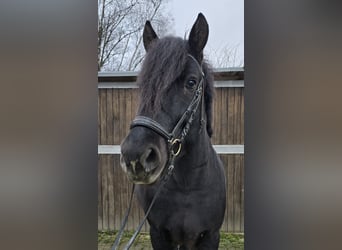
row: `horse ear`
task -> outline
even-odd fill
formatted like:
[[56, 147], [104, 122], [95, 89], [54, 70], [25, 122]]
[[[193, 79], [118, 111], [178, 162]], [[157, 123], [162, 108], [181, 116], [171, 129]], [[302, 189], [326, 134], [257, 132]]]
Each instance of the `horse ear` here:
[[146, 21], [144, 28], [143, 35], [143, 42], [145, 50], [148, 51], [149, 48], [151, 44], [154, 40], [158, 39], [158, 37], [153, 28], [150, 22], [151, 21]]
[[207, 42], [209, 33], [209, 29], [208, 24], [203, 14], [199, 13], [197, 18], [191, 30], [188, 43], [189, 43], [190, 51], [199, 61], [202, 61], [203, 57], [203, 50]]

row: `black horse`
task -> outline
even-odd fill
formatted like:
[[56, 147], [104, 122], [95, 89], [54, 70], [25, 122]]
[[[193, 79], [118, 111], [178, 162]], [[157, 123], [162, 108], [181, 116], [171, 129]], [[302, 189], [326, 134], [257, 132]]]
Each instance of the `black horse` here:
[[[140, 103], [137, 117], [132, 123], [130, 132], [121, 144], [121, 165], [131, 181], [137, 184], [136, 193], [139, 201], [146, 213], [156, 192], [160, 185], [164, 185], [148, 216], [152, 244], [154, 249], [166, 250], [171, 249], [218, 249], [219, 241], [219, 230], [223, 222], [226, 200], [225, 177], [222, 164], [212, 146], [210, 138], [212, 134], [211, 120], [212, 116], [213, 81], [212, 73], [208, 65], [203, 59], [203, 49], [207, 42], [209, 30], [205, 17], [200, 13], [190, 32], [189, 40], [173, 37], [158, 38], [149, 21], [146, 22], [143, 34], [144, 46], [147, 52], [142, 68], [137, 80], [140, 90]], [[164, 183], [166, 174], [169, 179]]]

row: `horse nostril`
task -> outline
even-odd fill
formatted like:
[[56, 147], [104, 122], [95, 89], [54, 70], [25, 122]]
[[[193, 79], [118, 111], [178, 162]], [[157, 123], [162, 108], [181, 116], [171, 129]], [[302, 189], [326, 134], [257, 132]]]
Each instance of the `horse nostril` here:
[[141, 157], [140, 161], [142, 165], [143, 165], [146, 170], [146, 171], [150, 171], [158, 166], [159, 159], [159, 155], [157, 149], [153, 148], [148, 148]]
[[156, 161], [157, 161], [157, 152], [156, 154], [155, 150], [151, 149], [149, 149], [150, 151], [145, 161], [147, 163], [152, 163]]

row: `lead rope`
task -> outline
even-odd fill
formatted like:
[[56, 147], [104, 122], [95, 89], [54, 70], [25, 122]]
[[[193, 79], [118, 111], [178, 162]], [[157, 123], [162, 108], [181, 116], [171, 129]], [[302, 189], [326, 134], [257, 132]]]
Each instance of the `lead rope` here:
[[162, 188], [168, 180], [169, 178], [172, 174], [174, 167], [174, 162], [175, 156], [178, 154], [175, 154], [171, 151], [172, 156], [171, 157], [170, 164], [167, 170], [167, 174], [165, 175], [156, 192], [147, 211], [146, 212], [144, 217], [142, 221], [129, 241], [125, 247], [124, 250], [129, 250], [139, 233], [140, 233], [141, 229], [145, 222], [151, 210], [153, 205], [162, 189]]
[[[174, 163], [175, 157], [179, 154], [180, 150], [180, 146], [175, 153], [171, 148], [171, 157], [169, 166], [167, 170], [167, 172], [164, 176], [158, 188], [142, 221], [131, 238], [127, 244], [124, 249], [126, 250], [130, 249], [131, 246], [140, 232], [142, 227], [144, 224], [152, 208], [162, 188], [168, 180], [169, 178], [172, 174], [174, 167]], [[135, 187], [134, 183], [133, 186], [130, 199], [129, 207], [127, 211], [123, 221], [119, 232], [112, 247], [112, 250], [114, 250], [118, 249], [122, 235], [127, 223], [128, 218], [132, 205], [133, 196]], [[175, 144], [172, 144], [171, 147], [173, 146]]]
[[132, 191], [130, 197], [129, 208], [127, 210], [123, 221], [117, 236], [116, 237], [115, 241], [112, 247], [112, 250], [116, 250], [119, 245], [122, 235], [127, 223], [129, 214], [132, 206], [133, 194], [134, 194], [135, 184], [133, 184]]

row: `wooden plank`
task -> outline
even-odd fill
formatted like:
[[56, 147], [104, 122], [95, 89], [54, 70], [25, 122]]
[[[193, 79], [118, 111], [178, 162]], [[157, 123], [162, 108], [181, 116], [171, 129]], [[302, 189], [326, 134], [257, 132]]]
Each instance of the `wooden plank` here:
[[139, 94], [138, 89], [133, 89], [132, 92], [132, 108], [131, 106], [132, 115], [131, 119], [134, 120], [132, 119], [136, 116], [138, 108], [139, 100]]
[[98, 85], [98, 89], [127, 89], [138, 88], [138, 85], [134, 82], [99, 82]]
[[100, 155], [98, 155], [98, 228], [99, 230], [103, 230], [102, 220], [103, 216], [103, 210], [102, 203], [103, 205], [102, 192], [102, 164], [101, 159], [104, 157]]
[[235, 120], [236, 120], [235, 125], [235, 132], [236, 130], [235, 139], [235, 144], [238, 144], [240, 140], [241, 134], [241, 128], [240, 124], [241, 124], [240, 118], [241, 106], [241, 96], [240, 89], [236, 88], [234, 89], [235, 93], [235, 103], [236, 107]]
[[113, 160], [114, 156], [113, 155], [109, 155], [107, 159], [108, 159], [108, 186], [109, 204], [109, 208], [108, 213], [109, 213], [108, 217], [109, 221], [109, 228], [110, 230], [114, 230], [115, 228], [115, 215], [114, 198], [115, 200], [114, 193], [114, 167]]
[[130, 90], [126, 90], [124, 91], [125, 95], [125, 104], [124, 102], [126, 109], [126, 113], [125, 111], [126, 117], [126, 122], [124, 128], [124, 129], [122, 132], [122, 140], [125, 138], [129, 131], [129, 130], [133, 115], [132, 114], [132, 93]]
[[241, 95], [240, 99], [241, 98], [240, 102], [241, 102], [240, 120], [241, 133], [241, 137], [239, 143], [244, 144], [244, 113], [245, 115], [244, 109], [245, 111], [244, 106], [244, 89], [241, 89]]
[[244, 161], [244, 157], [245, 156], [241, 155], [239, 157], [241, 169], [241, 175], [240, 173], [241, 183], [241, 188], [240, 192], [241, 196], [240, 203], [240, 212], [241, 210], [240, 217], [240, 232], [244, 232], [244, 178], [245, 174]]
[[239, 118], [238, 120], [239, 114], [239, 101], [238, 90], [239, 89], [236, 88], [232, 89], [234, 98], [234, 104], [233, 108], [234, 120], [233, 122], [234, 124], [232, 132], [233, 134], [233, 144], [237, 144], [237, 140], [239, 131], [238, 125], [239, 127]]
[[119, 137], [119, 143], [117, 144], [120, 144], [126, 134], [126, 128], [128, 121], [127, 122], [126, 112], [127, 108], [126, 105], [125, 94], [125, 90], [118, 90], [119, 94], [119, 102], [120, 116], [119, 129], [118, 133]]
[[[107, 169], [106, 167], [107, 182], [108, 188], [107, 186], [108, 198], [108, 229], [113, 230], [114, 230], [115, 226], [114, 205], [114, 198], [113, 181], [113, 177], [114, 175], [112, 166], [113, 162], [112, 157], [114, 156], [108, 155], [106, 158]], [[113, 98], [113, 90], [109, 88], [106, 92], [106, 144], [110, 144], [114, 143], [114, 121]]]
[[[137, 77], [138, 72], [98, 72], [98, 83], [115, 82], [135, 82]], [[243, 80], [244, 78], [244, 68], [240, 67], [231, 67], [227, 68], [217, 68], [213, 70], [214, 76], [215, 81], [230, 80]]]
[[234, 144], [234, 117], [235, 119], [234, 106], [235, 102], [234, 97], [234, 91], [233, 89], [229, 89], [228, 92], [228, 122], [227, 126], [228, 130], [227, 141], [228, 139], [228, 144]]
[[113, 100], [113, 91], [112, 89], [108, 89], [106, 92], [106, 144], [110, 145], [113, 144], [114, 144], [114, 119]]
[[213, 125], [212, 123], [213, 128], [213, 132], [212, 143], [217, 144], [221, 143], [220, 142], [220, 133], [221, 135], [220, 128], [220, 121], [222, 116], [224, 116], [224, 111], [221, 112], [221, 106], [220, 102], [222, 93], [222, 89], [215, 89], [215, 96], [213, 108]]
[[120, 94], [118, 90], [116, 90], [112, 92], [113, 98], [112, 96], [113, 104], [113, 136], [114, 144], [120, 144], [120, 134], [119, 136], [120, 130], [120, 123], [123, 121], [120, 121], [121, 115], [119, 101], [119, 94]]
[[[114, 230], [116, 225], [116, 218], [115, 214], [116, 210], [115, 205], [115, 199], [116, 193], [114, 187], [115, 176], [114, 169], [114, 157], [115, 156], [111, 155], [108, 162], [109, 166], [108, 165], [109, 173], [108, 171], [109, 191], [109, 226], [111, 230]], [[107, 92], [107, 112], [109, 113], [107, 116], [108, 127], [107, 134], [108, 137], [107, 142], [110, 143], [114, 143], [115, 141], [115, 123], [118, 123], [115, 119], [115, 113], [116, 109], [115, 102], [114, 90], [112, 90]]]
[[106, 123], [107, 109], [106, 111], [107, 106], [106, 99], [106, 91], [108, 90], [101, 90], [99, 91], [100, 93], [100, 144], [106, 144], [106, 137], [107, 139], [106, 130], [107, 125]]
[[108, 230], [108, 184], [107, 179], [108, 165], [106, 159], [109, 156], [105, 155], [102, 159], [102, 195], [103, 199], [102, 202], [103, 202], [102, 206], [103, 215], [102, 219], [103, 223], [102, 222], [103, 228], [104, 230]]
[[227, 128], [223, 126], [223, 123], [228, 115], [228, 107], [226, 103], [225, 102], [225, 98], [224, 100], [226, 90], [224, 89], [223, 88], [221, 92], [220, 90], [220, 95], [217, 97], [219, 97], [217, 101], [218, 101], [218, 121], [217, 119], [218, 132], [217, 137], [218, 135], [218, 143], [216, 144], [222, 144], [226, 133], [227, 132], [226, 130]]
[[[220, 230], [223, 231], [227, 231], [228, 220], [227, 217], [227, 209], [225, 209], [225, 211], [224, 220]], [[224, 167], [225, 176], [227, 176], [226, 171], [227, 173], [226, 161], [224, 157], [222, 156], [220, 156], [220, 158]], [[226, 183], [227, 185], [227, 181], [226, 179]]]
[[[98, 85], [98, 89], [137, 89], [138, 87], [138, 85], [134, 82], [114, 81], [110, 81], [112, 82], [99, 82]], [[214, 87], [217, 88], [240, 88], [244, 87], [244, 80], [221, 80], [219, 81], [214, 81]]]
[[120, 191], [121, 193], [120, 187], [121, 183], [120, 182], [120, 171], [118, 163], [118, 155], [114, 155], [116, 156], [113, 156], [113, 181], [114, 201], [114, 215], [115, 229], [118, 230], [120, 229], [121, 223], [120, 205], [121, 200], [120, 199], [121, 196]]
[[233, 208], [234, 200], [234, 167], [233, 163], [234, 164], [232, 156], [227, 156], [227, 166], [228, 164], [227, 177], [228, 181], [227, 186], [227, 196], [228, 194], [227, 201], [227, 205], [228, 223], [229, 221], [227, 230], [230, 232], [231, 232], [235, 229], [233, 228], [234, 218], [234, 206]]
[[228, 232], [230, 230], [230, 226], [232, 222], [231, 209], [230, 204], [231, 204], [230, 200], [232, 197], [230, 189], [231, 191], [231, 182], [229, 173], [230, 169], [229, 157], [228, 156], [224, 156], [224, 162], [226, 177], [226, 190], [227, 194], [226, 201], [226, 222], [227, 222], [225, 230]]
[[[217, 154], [244, 154], [244, 145], [213, 145], [214, 148]], [[121, 145], [98, 145], [98, 154], [115, 154], [119, 155], [121, 153], [120, 146]]]
[[228, 123], [229, 119], [229, 111], [230, 113], [229, 104], [229, 93], [231, 90], [226, 88], [222, 90], [221, 103], [220, 110], [224, 115], [221, 116], [221, 121], [219, 125], [221, 128], [220, 140], [220, 144], [227, 144], [228, 140], [228, 137], [230, 128]]
[[227, 182], [227, 199], [225, 215], [224, 221], [221, 230], [228, 232], [243, 232], [243, 218], [244, 214], [243, 205], [243, 191], [244, 187], [243, 182], [244, 178], [243, 165], [243, 155], [225, 155], [220, 157], [224, 165], [226, 174]]
[[[119, 132], [120, 142], [122, 141], [124, 134], [123, 132], [126, 126], [127, 121], [126, 118], [126, 112], [125, 93], [125, 89], [124, 91], [123, 89], [119, 91], [119, 97], [120, 117], [120, 128]], [[121, 181], [120, 190], [121, 199], [120, 208], [120, 217], [123, 218], [127, 207], [127, 202], [128, 198], [127, 191], [127, 183], [125, 178], [121, 175], [121, 171], [120, 172], [120, 183]], [[118, 166], [118, 171], [121, 170], [119, 165]]]
[[98, 118], [97, 123], [98, 140], [98, 145], [102, 144], [101, 143], [100, 136], [101, 138], [101, 125], [100, 127], [101, 121], [101, 111], [100, 113], [101, 107], [101, 101], [100, 90], [98, 90], [98, 94], [97, 103], [98, 107], [97, 108], [98, 112], [97, 113]]
[[240, 178], [240, 167], [239, 162], [237, 158], [237, 156], [233, 156], [233, 164], [234, 172], [233, 181], [234, 179], [233, 188], [233, 201], [234, 199], [233, 208], [234, 213], [233, 230], [234, 232], [239, 231], [240, 231], [240, 207], [241, 195], [240, 191], [241, 187]]
[[[127, 123], [126, 114], [127, 107], [126, 105], [125, 94], [125, 90], [121, 89], [120, 91], [119, 89], [119, 97], [120, 119], [119, 139], [121, 144], [121, 142], [126, 134], [122, 131], [124, 131]], [[120, 168], [119, 163], [117, 166], [120, 178], [119, 180], [121, 184], [120, 187], [120, 201], [121, 199], [120, 206], [120, 217], [123, 218], [126, 210], [128, 206], [126, 205], [128, 204], [127, 200], [129, 199], [128, 196], [129, 196], [127, 192], [127, 181]]]

